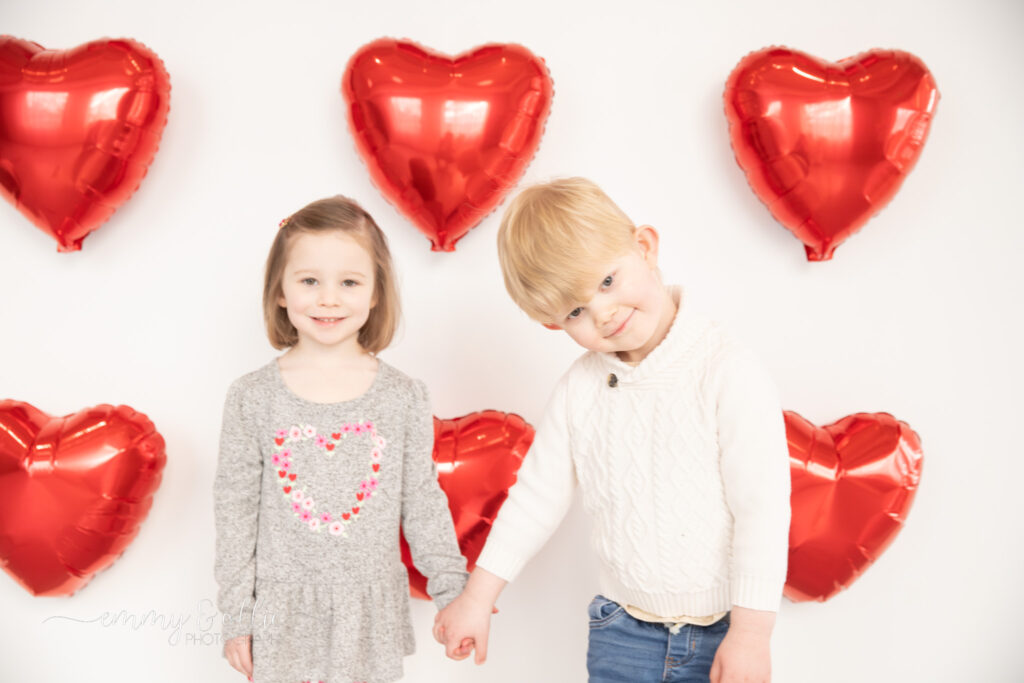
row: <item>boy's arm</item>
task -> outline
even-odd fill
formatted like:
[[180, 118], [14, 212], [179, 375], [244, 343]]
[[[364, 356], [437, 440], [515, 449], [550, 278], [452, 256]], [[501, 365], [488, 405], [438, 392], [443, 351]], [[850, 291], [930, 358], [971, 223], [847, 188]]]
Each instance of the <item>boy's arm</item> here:
[[770, 680], [770, 639], [786, 575], [790, 513], [790, 472], [784, 421], [775, 386], [753, 354], [748, 351], [734, 351], [724, 361], [719, 379], [717, 399], [721, 471], [726, 498], [734, 519], [731, 578], [731, 622], [729, 630], [716, 654], [710, 677], [712, 683], [739, 681], [766, 683]]
[[576, 482], [568, 431], [567, 406], [568, 399], [567, 378], [563, 377], [556, 386], [537, 429], [535, 438], [517, 474], [517, 481], [511, 488], [507, 499], [502, 505], [489, 533], [485, 546], [475, 564], [510, 583], [515, 578], [525, 564], [551, 536], [569, 509]]
[[524, 459], [508, 497], [501, 508], [463, 593], [436, 616], [434, 632], [435, 638], [446, 645], [446, 654], [455, 659], [464, 659], [475, 645], [477, 664], [482, 663], [486, 657], [491, 613], [498, 596], [505, 585], [515, 578], [524, 565], [551, 535], [569, 508], [576, 481], [571, 457], [568, 434], [566, 377], [556, 387], [538, 427], [533, 444]]
[[731, 604], [749, 609], [774, 612], [778, 609], [786, 576], [790, 514], [790, 474], [788, 449], [783, 416], [775, 386], [752, 352], [731, 350], [718, 369], [717, 414], [721, 472], [726, 501], [734, 519], [731, 576]]

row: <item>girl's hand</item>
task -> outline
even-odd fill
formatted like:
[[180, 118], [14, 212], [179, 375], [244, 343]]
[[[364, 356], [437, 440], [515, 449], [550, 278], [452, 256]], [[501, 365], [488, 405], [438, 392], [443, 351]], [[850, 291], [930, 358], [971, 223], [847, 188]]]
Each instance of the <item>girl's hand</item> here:
[[224, 645], [224, 653], [226, 658], [231, 666], [251, 679], [253, 670], [251, 648], [251, 635], [240, 636], [227, 640]]

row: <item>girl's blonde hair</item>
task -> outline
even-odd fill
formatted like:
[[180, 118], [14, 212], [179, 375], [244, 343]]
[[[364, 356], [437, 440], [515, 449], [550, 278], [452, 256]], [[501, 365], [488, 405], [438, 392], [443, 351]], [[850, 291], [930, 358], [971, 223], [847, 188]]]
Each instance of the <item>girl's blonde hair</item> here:
[[506, 288], [515, 303], [532, 318], [544, 323], [559, 322], [564, 314], [580, 303], [589, 300], [604, 274], [601, 270], [611, 261], [627, 253], [633, 245], [636, 227], [620, 208], [594, 183], [584, 178], [574, 177], [535, 185], [524, 190], [510, 203], [503, 216], [498, 234], [498, 251]]
[[282, 349], [294, 346], [298, 341], [298, 332], [288, 319], [286, 310], [277, 303], [283, 294], [282, 281], [289, 248], [295, 237], [300, 234], [339, 231], [355, 239], [369, 254], [374, 264], [374, 305], [366, 322], [358, 332], [358, 342], [368, 352], [377, 353], [389, 345], [396, 331], [400, 316], [400, 302], [389, 248], [386, 237], [370, 215], [354, 200], [339, 195], [310, 203], [283, 221], [268, 254], [265, 271], [263, 297], [264, 318], [269, 341], [275, 348]]

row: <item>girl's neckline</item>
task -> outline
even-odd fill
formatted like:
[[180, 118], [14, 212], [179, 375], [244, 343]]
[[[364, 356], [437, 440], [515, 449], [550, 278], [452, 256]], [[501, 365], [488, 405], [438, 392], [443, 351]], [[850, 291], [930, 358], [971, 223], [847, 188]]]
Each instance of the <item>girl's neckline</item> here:
[[302, 404], [320, 407], [326, 407], [348, 405], [362, 400], [369, 396], [376, 391], [380, 381], [381, 375], [387, 365], [378, 358], [377, 363], [377, 368], [370, 386], [361, 394], [352, 398], [341, 401], [321, 402], [310, 400], [299, 395], [290, 388], [284, 380], [280, 367], [279, 358], [271, 360], [272, 373], [278, 385], [288, 397]]

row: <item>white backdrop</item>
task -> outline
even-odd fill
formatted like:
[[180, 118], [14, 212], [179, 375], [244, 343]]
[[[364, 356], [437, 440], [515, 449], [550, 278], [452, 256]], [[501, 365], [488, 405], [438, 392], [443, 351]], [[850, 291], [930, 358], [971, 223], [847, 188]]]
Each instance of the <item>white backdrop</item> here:
[[[487, 42], [518, 42], [546, 59], [556, 86], [547, 132], [523, 182], [580, 173], [601, 183], [634, 220], [660, 228], [666, 278], [686, 285], [691, 302], [726, 322], [759, 352], [777, 379], [784, 405], [821, 425], [857, 411], [889, 411], [919, 431], [926, 453], [923, 480], [906, 528], [880, 560], [847, 591], [824, 604], [783, 604], [772, 644], [775, 680], [784, 683], [879, 681], [1019, 681], [1024, 521], [1019, 486], [1024, 469], [1013, 425], [1019, 420], [1023, 333], [1020, 310], [1022, 103], [1019, 69], [1024, 6], [1013, 0], [919, 2], [875, 0], [829, 6], [819, 0], [725, 3], [539, 1], [471, 2], [249, 2], [37, 0], [2, 4], [0, 31], [62, 49], [104, 36], [136, 38], [160, 54], [172, 76], [171, 111], [161, 148], [139, 192], [74, 254], [64, 254], [7, 203], [0, 206], [0, 393], [59, 415], [100, 403], [126, 403], [149, 415], [166, 439], [168, 462], [151, 514], [125, 556], [73, 598], [34, 598], [0, 575], [0, 681], [239, 681], [211, 641], [209, 601], [214, 599], [212, 485], [222, 399], [229, 381], [273, 357], [262, 330], [259, 304], [262, 261], [280, 219], [312, 199], [340, 192], [359, 198], [390, 234], [407, 309], [402, 335], [383, 357], [431, 386], [436, 415], [452, 417], [489, 407], [518, 413], [535, 423], [555, 380], [578, 353], [571, 341], [530, 322], [504, 294], [493, 244], [499, 218], [493, 214], [459, 243], [456, 253], [437, 254], [373, 187], [346, 128], [338, 83], [348, 56], [379, 36], [407, 37], [450, 54]], [[924, 59], [943, 94], [926, 149], [895, 200], [825, 263], [806, 263], [801, 244], [776, 223], [750, 191], [731, 154], [721, 99], [725, 77], [745, 53], [774, 43], [836, 60], [876, 46], [905, 49]], [[585, 518], [575, 506], [563, 526], [502, 597], [493, 626], [490, 661], [483, 667], [446, 661], [429, 637], [433, 606], [413, 604], [420, 651], [406, 661], [406, 681], [585, 681], [586, 603], [597, 588]], [[184, 621], [181, 629], [132, 628], [123, 617], [151, 612]]]

